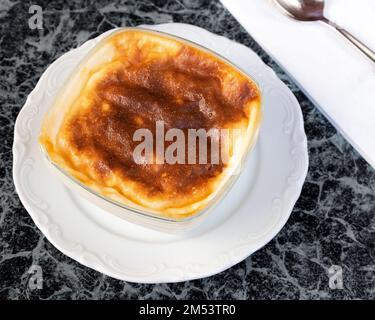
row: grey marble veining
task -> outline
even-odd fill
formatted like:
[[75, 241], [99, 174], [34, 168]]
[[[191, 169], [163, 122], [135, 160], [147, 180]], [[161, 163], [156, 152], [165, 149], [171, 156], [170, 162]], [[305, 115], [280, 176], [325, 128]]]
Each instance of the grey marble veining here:
[[[375, 172], [341, 136], [293, 83], [251, 38], [223, 6], [217, 1], [190, 1], [186, 0], [152, 1], [121, 0], [115, 1], [22, 1], [0, 0], [0, 157], [0, 185], [1, 191], [0, 214], [0, 299], [118, 299], [181, 299], [259, 299], [349, 299], [356, 298], [375, 299]], [[183, 22], [196, 25], [244, 44], [257, 52], [260, 56], [292, 90], [301, 104], [309, 146], [310, 168], [302, 193], [287, 224], [273, 241], [241, 263], [215, 276], [199, 280], [175, 284], [142, 285], [118, 281], [83, 266], [63, 255], [50, 244], [36, 227], [18, 199], [12, 181], [12, 147], [14, 122], [20, 109], [46, 67], [60, 55], [107, 30], [119, 26], [134, 26], [140, 24], [155, 24], [167, 22]], [[33, 263], [42, 266], [44, 279], [43, 289], [30, 289], [28, 285], [28, 270]], [[32, 30], [28, 27], [29, 7], [33, 4], [39, 4], [43, 9], [43, 30]], [[329, 288], [327, 272], [331, 265], [339, 265], [343, 271], [343, 290]]]

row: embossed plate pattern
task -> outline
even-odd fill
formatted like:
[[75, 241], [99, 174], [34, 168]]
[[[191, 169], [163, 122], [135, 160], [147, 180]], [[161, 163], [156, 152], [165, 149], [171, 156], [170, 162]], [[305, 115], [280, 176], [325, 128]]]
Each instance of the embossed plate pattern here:
[[170, 33], [191, 40], [211, 49], [227, 58], [254, 77], [261, 87], [264, 97], [264, 120], [257, 145], [248, 158], [240, 177], [227, 195], [201, 225], [182, 235], [168, 235], [133, 225], [107, 213], [71, 192], [54, 176], [47, 169], [37, 141], [42, 118], [68, 75], [85, 55], [106, 33], [61, 56], [43, 74], [34, 90], [30, 94], [16, 121], [13, 151], [14, 158], [13, 173], [16, 189], [23, 204], [36, 224], [54, 246], [70, 257], [87, 266], [118, 279], [143, 283], [174, 282], [206, 277], [226, 269], [241, 261], [271, 240], [280, 230], [286, 222], [300, 193], [308, 168], [307, 144], [301, 111], [297, 101], [291, 92], [261, 60], [253, 51], [246, 47], [197, 27], [184, 24], [173, 23], [146, 27]]

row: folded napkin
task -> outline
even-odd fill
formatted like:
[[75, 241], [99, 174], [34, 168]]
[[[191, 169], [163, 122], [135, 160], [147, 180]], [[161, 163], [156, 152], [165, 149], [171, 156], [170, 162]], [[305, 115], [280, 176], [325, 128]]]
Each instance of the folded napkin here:
[[[333, 124], [370, 164], [375, 168], [375, 65], [353, 45], [337, 32], [325, 24], [318, 22], [300, 22], [292, 20], [281, 13], [272, 0], [222, 0], [222, 2], [251, 35], [265, 50], [291, 77], [304, 92]], [[375, 0], [326, 0], [325, 16], [345, 28], [375, 51]]]

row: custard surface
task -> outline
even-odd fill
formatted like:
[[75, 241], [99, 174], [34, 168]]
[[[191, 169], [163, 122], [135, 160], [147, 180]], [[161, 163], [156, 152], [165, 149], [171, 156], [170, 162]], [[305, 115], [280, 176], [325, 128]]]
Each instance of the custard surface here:
[[203, 209], [224, 184], [227, 177], [226, 172], [233, 163], [205, 164], [137, 164], [133, 158], [133, 150], [140, 143], [132, 140], [136, 129], [145, 128], [151, 131], [155, 137], [155, 123], [163, 120], [165, 132], [172, 128], [178, 128], [187, 134], [187, 129], [235, 128], [244, 129], [246, 142], [250, 144], [258, 129], [260, 116], [260, 93], [256, 85], [246, 76], [229, 64], [210, 53], [183, 41], [156, 33], [134, 29], [125, 29], [111, 35], [100, 42], [73, 75], [44, 121], [40, 137], [40, 141], [52, 161], [82, 183], [102, 195], [126, 205], [162, 216], [175, 218], [190, 216]]

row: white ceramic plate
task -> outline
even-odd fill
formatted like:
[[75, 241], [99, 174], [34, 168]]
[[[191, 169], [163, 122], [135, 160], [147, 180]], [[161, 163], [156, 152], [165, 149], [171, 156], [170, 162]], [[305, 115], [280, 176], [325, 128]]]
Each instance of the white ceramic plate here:
[[16, 121], [13, 151], [14, 158], [13, 173], [16, 189], [23, 204], [38, 227], [56, 248], [84, 265], [116, 278], [133, 282], [150, 283], [183, 281], [210, 276], [228, 268], [241, 261], [270, 241], [280, 230], [286, 222], [299, 195], [307, 172], [308, 164], [307, 144], [303, 126], [303, 120], [299, 104], [291, 92], [261, 60], [253, 51], [246, 47], [197, 27], [184, 24], [173, 23], [146, 27], [170, 33], [188, 39], [211, 49], [227, 58], [254, 77], [261, 87], [264, 97], [264, 120], [257, 145], [249, 157], [242, 173], [231, 190], [208, 217], [197, 227], [185, 234], [172, 235], [146, 229], [132, 224], [105, 212], [69, 190], [52, 174], [48, 171], [37, 141], [42, 119], [55, 95], [67, 77], [81, 59], [106, 33], [65, 54], [54, 62], [44, 73], [35, 88], [30, 94]]

